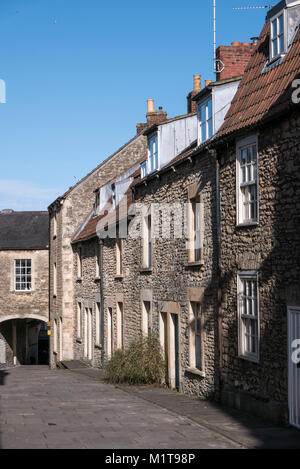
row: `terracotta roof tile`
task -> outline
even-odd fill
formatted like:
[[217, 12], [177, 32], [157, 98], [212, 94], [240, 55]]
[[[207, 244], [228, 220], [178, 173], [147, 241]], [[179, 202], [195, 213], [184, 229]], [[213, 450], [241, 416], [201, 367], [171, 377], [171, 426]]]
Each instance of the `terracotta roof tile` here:
[[292, 105], [291, 92], [292, 94], [291, 83], [300, 75], [300, 29], [298, 30], [292, 46], [281, 63], [266, 71], [264, 70], [268, 57], [270, 26], [268, 21], [264, 26], [257, 46], [254, 51], [238, 89], [224, 123], [215, 138], [216, 139], [220, 138], [247, 127], [257, 124], [267, 118], [271, 118], [289, 109]]

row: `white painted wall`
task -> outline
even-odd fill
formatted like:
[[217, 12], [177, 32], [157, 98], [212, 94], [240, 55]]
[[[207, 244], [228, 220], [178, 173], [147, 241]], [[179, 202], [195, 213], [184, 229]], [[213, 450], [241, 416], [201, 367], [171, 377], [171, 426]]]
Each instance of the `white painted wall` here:
[[175, 121], [160, 125], [158, 129], [158, 138], [159, 160], [159, 165], [160, 169], [167, 165], [170, 161], [178, 155], [194, 141], [197, 139], [197, 115], [194, 116], [184, 117]]

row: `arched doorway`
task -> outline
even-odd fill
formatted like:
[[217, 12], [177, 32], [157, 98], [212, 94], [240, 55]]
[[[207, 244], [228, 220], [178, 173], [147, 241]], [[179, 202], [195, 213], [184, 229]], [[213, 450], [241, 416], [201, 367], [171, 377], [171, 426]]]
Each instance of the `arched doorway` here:
[[39, 317], [17, 318], [1, 318], [0, 325], [0, 367], [6, 367], [22, 365], [49, 365], [49, 338], [47, 334], [47, 325], [45, 320]]

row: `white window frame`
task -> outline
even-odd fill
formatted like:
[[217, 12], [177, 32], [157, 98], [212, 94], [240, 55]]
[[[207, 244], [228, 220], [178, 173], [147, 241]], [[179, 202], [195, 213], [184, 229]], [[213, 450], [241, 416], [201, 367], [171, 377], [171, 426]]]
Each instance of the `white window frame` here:
[[[190, 368], [199, 372], [204, 376], [205, 372], [205, 340], [204, 321], [204, 317], [201, 302], [194, 302], [190, 301], [189, 304], [189, 360]], [[196, 318], [196, 313], [197, 315], [197, 321]], [[195, 314], [195, 309], [197, 310]]]
[[100, 190], [97, 190], [95, 193], [95, 203], [94, 207], [95, 215], [98, 215], [100, 211]]
[[[286, 17], [287, 19], [286, 11], [282, 9], [279, 13], [270, 19], [270, 60], [271, 62], [285, 55], [286, 54], [287, 46], [287, 22]], [[281, 34], [279, 31], [279, 19], [282, 15], [283, 19], [283, 31]], [[279, 52], [280, 46], [280, 38], [283, 36], [284, 46], [283, 44], [284, 50]], [[277, 34], [276, 36], [272, 35], [274, 34], [273, 28], [275, 27], [273, 25], [276, 20], [277, 30]], [[277, 46], [277, 54], [274, 54], [274, 49], [273, 44], [274, 40], [276, 40]]]
[[78, 339], [82, 339], [82, 302], [80, 301], [78, 302], [77, 303], [77, 337]]
[[[214, 122], [213, 101], [213, 97], [211, 94], [209, 97], [202, 101], [198, 103], [198, 108], [199, 130], [199, 143], [203, 143], [211, 138], [214, 134]], [[206, 138], [204, 140], [202, 133], [202, 127], [204, 123], [205, 125]], [[202, 114], [201, 109], [204, 105], [205, 107], [205, 120], [202, 120]], [[211, 102], [211, 117], [209, 117], [209, 102]], [[211, 129], [212, 131], [210, 136], [209, 134], [209, 121], [211, 121]]]
[[[143, 243], [142, 250], [142, 264], [143, 268], [147, 269], [151, 269], [152, 268], [153, 260], [153, 247], [152, 224], [152, 217], [151, 208], [144, 217], [142, 222], [143, 224], [143, 234], [142, 245]], [[150, 227], [149, 224], [149, 219], [150, 221]]]
[[[237, 142], [236, 147], [236, 184], [237, 216], [237, 226], [251, 225], [255, 225], [259, 224], [259, 163], [258, 140], [258, 135], [256, 135]], [[245, 171], [247, 172], [249, 165], [251, 173], [255, 178], [250, 181], [243, 182], [243, 175], [242, 154], [243, 150], [256, 146], [256, 175], [255, 172], [255, 166], [253, 163], [249, 164], [246, 163]], [[256, 193], [255, 206], [256, 218], [246, 218], [244, 210], [246, 205], [250, 206], [252, 202], [249, 202], [249, 191], [251, 187], [256, 187]], [[248, 196], [248, 200], [246, 200], [246, 196]]]
[[[239, 357], [252, 362], [259, 363], [260, 361], [260, 322], [259, 299], [259, 278], [258, 271], [239, 271], [237, 277], [237, 292], [238, 326], [238, 351]], [[256, 314], [249, 314], [247, 310], [245, 313], [244, 292], [244, 281], [256, 281], [256, 298], [254, 296], [247, 297], [247, 304], [250, 300], [252, 312], [253, 310], [253, 303], [256, 299]], [[256, 342], [256, 352], [247, 351], [245, 342], [248, 334], [246, 328], [245, 321], [255, 321], [257, 325], [256, 333], [253, 338]]]
[[[14, 266], [14, 288], [16, 292], [31, 292], [33, 289], [33, 264], [32, 259], [15, 259]], [[17, 288], [17, 284], [21, 287], [22, 284], [28, 284], [26, 283], [30, 283], [30, 288]], [[24, 276], [25, 280], [23, 283], [21, 280], [17, 282], [17, 278], [22, 278]], [[23, 262], [27, 263], [25, 264], [23, 268], [21, 264], [17, 267], [17, 263], [21, 263]], [[20, 269], [21, 273], [17, 274], [17, 269]], [[24, 274], [23, 276], [22, 272], [22, 269], [25, 269]], [[30, 282], [26, 279], [30, 276]], [[30, 262], [30, 266], [28, 266], [28, 262]], [[28, 269], [30, 269], [30, 273], [28, 273]]]
[[[147, 169], [147, 173], [150, 174], [158, 170], [159, 168], [159, 161], [158, 140], [158, 134], [157, 132], [153, 134], [151, 134], [148, 138], [148, 159], [147, 164], [148, 168]], [[154, 147], [154, 151], [152, 154], [150, 150], [150, 145], [151, 141], [154, 141], [153, 145]]]
[[143, 179], [148, 176], [147, 160], [145, 160], [145, 161], [141, 163], [140, 168], [141, 166], [141, 178]]
[[95, 333], [96, 346], [101, 346], [100, 327], [101, 329], [101, 306], [100, 302], [95, 302], [95, 329], [96, 327]]
[[188, 263], [198, 263], [203, 264], [203, 260], [204, 236], [204, 209], [203, 194], [199, 193], [194, 197], [189, 200], [189, 224], [188, 222], [189, 230], [188, 253]]

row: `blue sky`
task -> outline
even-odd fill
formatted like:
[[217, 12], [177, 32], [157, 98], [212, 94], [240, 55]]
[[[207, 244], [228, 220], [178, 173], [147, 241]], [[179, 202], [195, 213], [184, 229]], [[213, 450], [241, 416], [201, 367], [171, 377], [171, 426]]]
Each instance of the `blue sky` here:
[[[212, 65], [213, 45], [212, 0], [153, 0], [149, 2], [134, 0], [115, 0], [111, 2], [98, 0], [0, 0], [0, 79], [5, 81], [7, 89], [7, 103], [0, 105], [0, 209], [9, 208], [16, 210], [44, 210], [56, 198], [134, 135], [136, 123], [145, 121], [147, 98], [154, 98], [156, 107], [163, 106], [170, 116], [186, 113], [186, 96], [193, 86], [193, 74], [201, 74], [203, 80], [214, 78]], [[267, 10], [233, 11], [232, 8], [246, 5], [264, 5], [266, 0], [217, 0], [217, 45], [226, 45], [234, 41], [250, 41], [250, 37], [259, 35]]]

